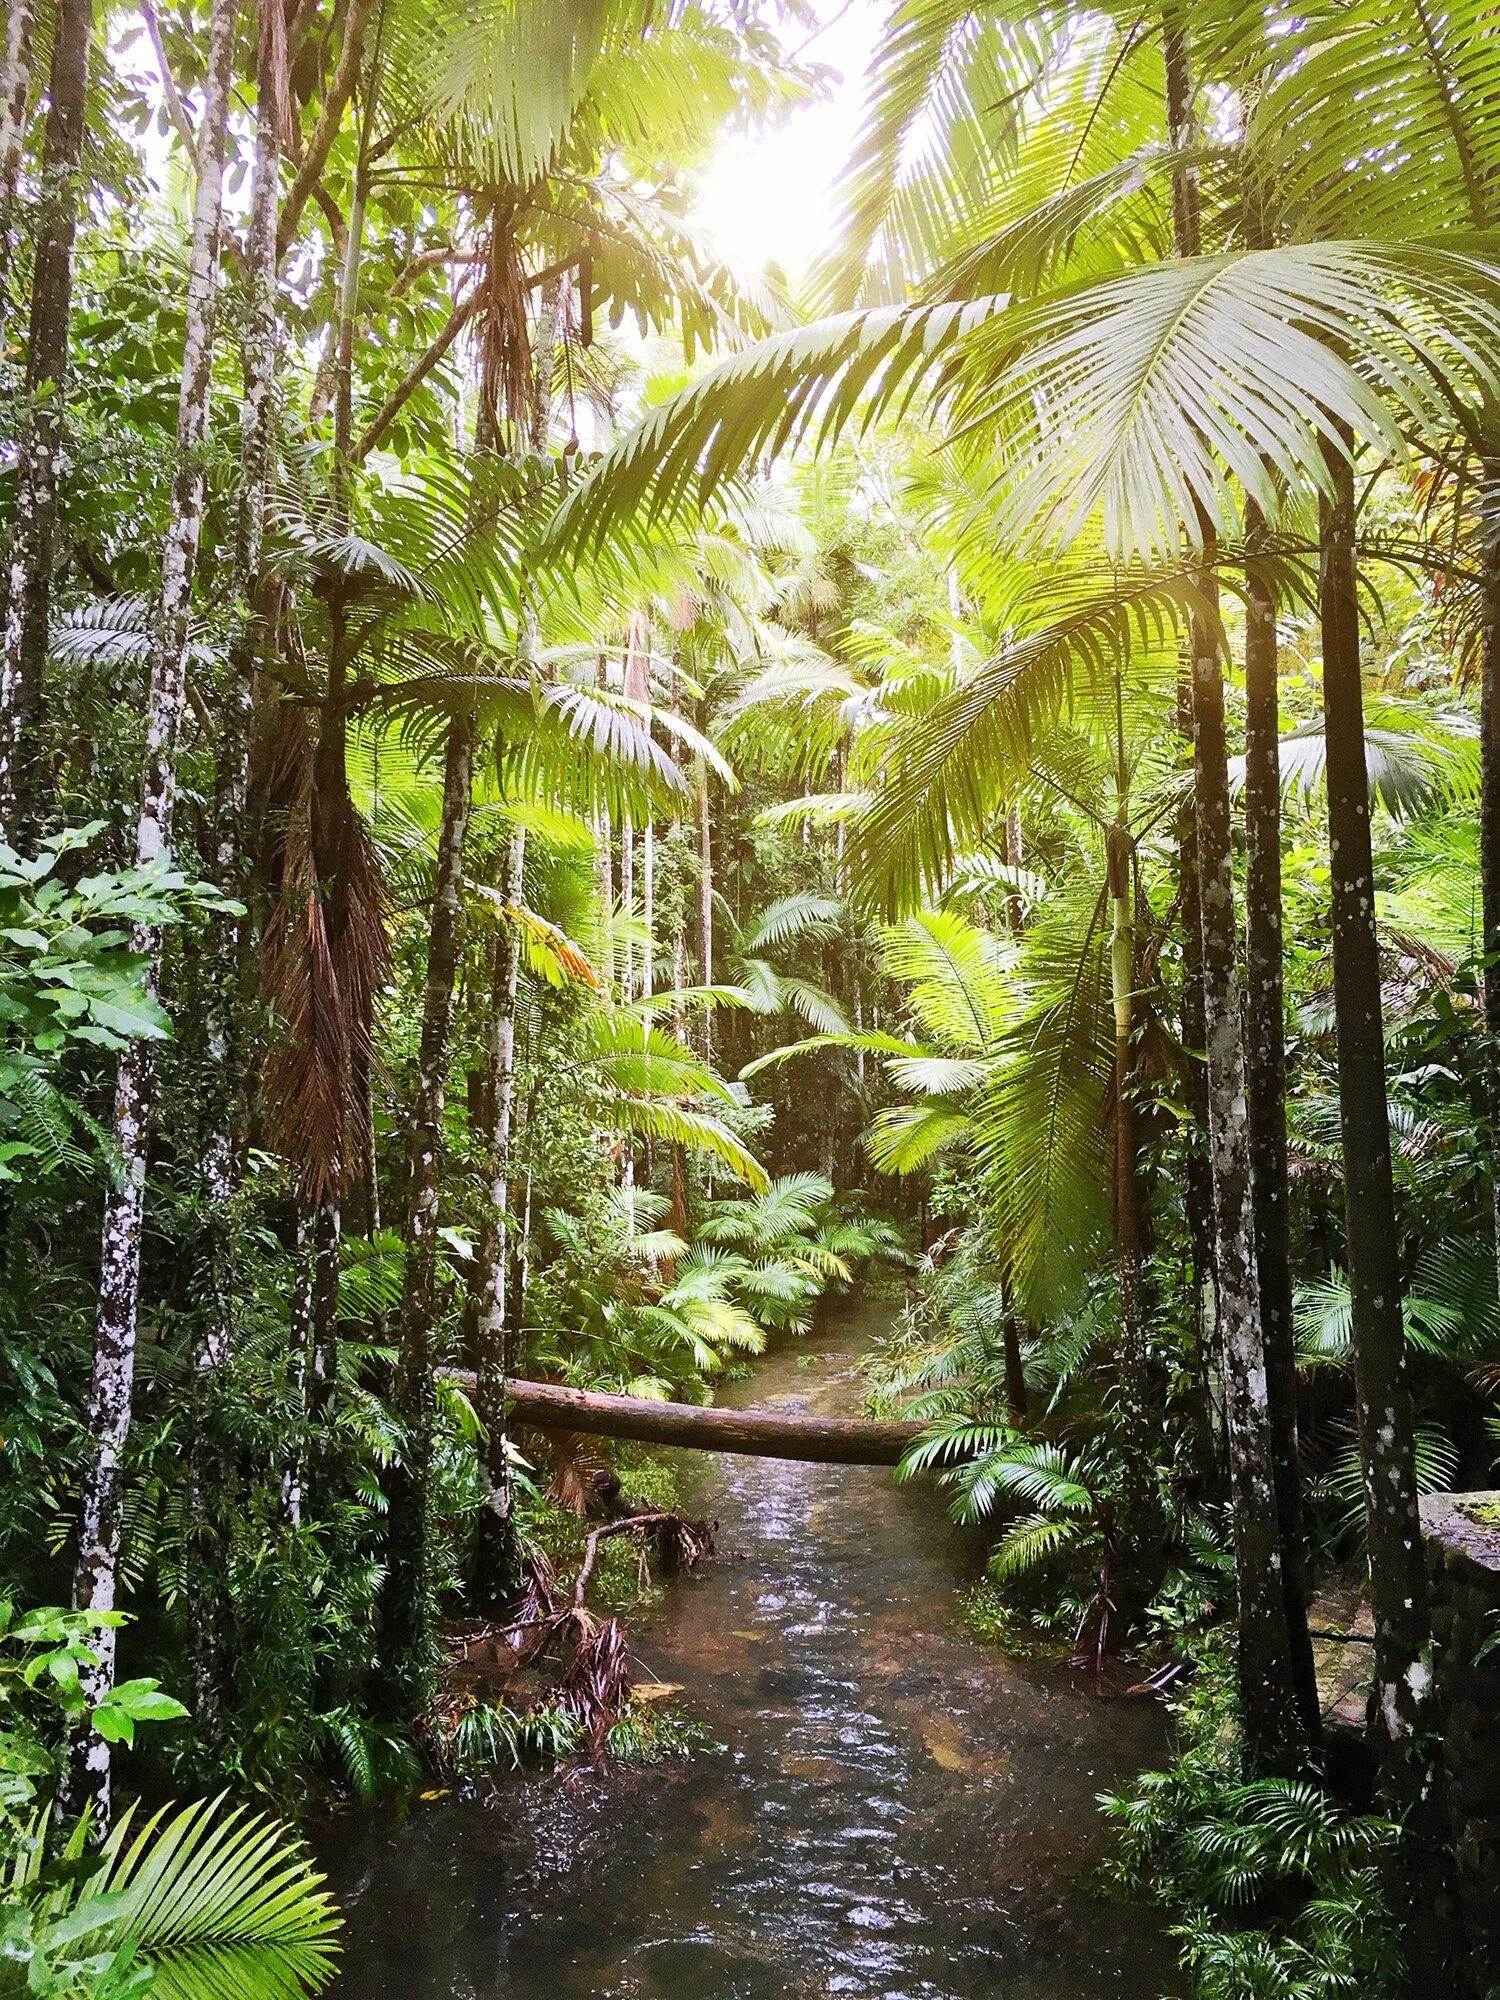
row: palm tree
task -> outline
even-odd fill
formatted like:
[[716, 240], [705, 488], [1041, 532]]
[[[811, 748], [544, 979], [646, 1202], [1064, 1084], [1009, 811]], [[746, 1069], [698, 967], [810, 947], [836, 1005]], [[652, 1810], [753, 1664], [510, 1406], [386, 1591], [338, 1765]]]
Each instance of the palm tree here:
[[[94, 17], [93, 0], [60, 0], [54, 28], [27, 348], [26, 403], [19, 452], [19, 481], [12, 522], [5, 623], [0, 658], [0, 826], [12, 841], [45, 806], [39, 726], [50, 617], [53, 556], [58, 510], [75, 238], [80, 200], [79, 167], [83, 145]], [[24, 93], [19, 57], [26, 40], [26, 8], [22, 5], [8, 17], [17, 41], [17, 63], [8, 81], [11, 104], [18, 85]], [[8, 240], [11, 223], [8, 201], [5, 225]]]

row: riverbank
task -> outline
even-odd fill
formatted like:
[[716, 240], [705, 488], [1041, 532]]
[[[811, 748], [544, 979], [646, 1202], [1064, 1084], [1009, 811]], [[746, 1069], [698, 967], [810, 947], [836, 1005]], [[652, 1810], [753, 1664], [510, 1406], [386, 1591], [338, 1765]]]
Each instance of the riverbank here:
[[[1097, 1696], [1088, 1680], [1050, 1662], [1016, 1661], [973, 1640], [956, 1621], [952, 1587], [966, 1560], [931, 1492], [894, 1487], [885, 1470], [693, 1455], [684, 1476], [686, 1504], [717, 1522], [717, 1558], [671, 1586], [657, 1619], [634, 1635], [642, 1678], [681, 1683], [691, 1710], [726, 1748], [688, 1763], [510, 1780], [418, 1805], [406, 1824], [343, 1822], [324, 1846], [349, 1923], [339, 1994], [362, 2000], [765, 2000], [837, 1993], [901, 2000], [1078, 2000], [1095, 1992], [1158, 2000], [1173, 1966], [1157, 1916], [1102, 1901], [1087, 1878], [1104, 1839], [1093, 1797], [1160, 1757], [1164, 1723], [1151, 1703]], [[855, 1365], [889, 1308], [874, 1303], [835, 1314], [811, 1341], [770, 1358], [725, 1400], [847, 1414], [859, 1403]]]

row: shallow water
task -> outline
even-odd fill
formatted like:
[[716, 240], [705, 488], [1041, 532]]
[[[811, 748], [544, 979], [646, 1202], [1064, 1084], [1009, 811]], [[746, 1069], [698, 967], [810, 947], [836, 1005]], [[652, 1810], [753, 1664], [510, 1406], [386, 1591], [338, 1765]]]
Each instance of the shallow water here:
[[[1162, 1722], [1149, 1702], [1096, 1696], [1089, 1681], [1050, 1664], [1016, 1662], [971, 1640], [953, 1623], [952, 1586], [965, 1561], [932, 1494], [894, 1487], [886, 1471], [693, 1454], [689, 1504], [718, 1522], [718, 1556], [671, 1587], [663, 1613], [637, 1637], [640, 1677], [685, 1683], [685, 1701], [728, 1750], [687, 1764], [493, 1784], [474, 1797], [421, 1806], [405, 1825], [342, 1823], [322, 1845], [348, 1919], [341, 2000], [753, 2000], [842, 1993], [894, 2000], [1090, 2000], [1095, 1993], [1154, 2000], [1169, 1982], [1171, 1958], [1154, 1917], [1099, 1900], [1085, 1877], [1101, 1841], [1094, 1795], [1158, 1756]], [[807, 1350], [774, 1357], [732, 1399], [849, 1412], [860, 1393], [852, 1367], [884, 1310], [871, 1305], [824, 1326]]]

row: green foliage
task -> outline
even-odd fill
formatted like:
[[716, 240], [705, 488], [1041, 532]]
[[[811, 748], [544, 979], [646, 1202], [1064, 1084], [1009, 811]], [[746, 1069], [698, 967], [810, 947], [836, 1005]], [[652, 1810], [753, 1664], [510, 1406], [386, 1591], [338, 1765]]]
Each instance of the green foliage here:
[[226, 907], [214, 886], [164, 866], [78, 876], [63, 858], [87, 849], [105, 831], [102, 820], [56, 833], [29, 859], [0, 843], [0, 1181], [88, 1165], [79, 1135], [108, 1147], [108, 1137], [63, 1081], [69, 1059], [88, 1049], [116, 1053], [133, 1039], [165, 1039], [171, 1026], [148, 981], [146, 942], [153, 932], [203, 911]]
[[1200, 1652], [1198, 1673], [1187, 1695], [1174, 1701], [1180, 1753], [1169, 1769], [1145, 1774], [1130, 1790], [1100, 1800], [1117, 1836], [1109, 1872], [1120, 1889], [1161, 1902], [1172, 1913], [1195, 2000], [1340, 2000], [1343, 1995], [1396, 1993], [1398, 1964], [1391, 1923], [1382, 1899], [1381, 1861], [1400, 1839], [1399, 1829], [1387, 1820], [1348, 1813], [1312, 1780], [1244, 1778], [1240, 1766], [1233, 1682], [1222, 1648]]
[[0, 1599], [0, 1862], [29, 1847], [37, 1800], [46, 1794], [56, 1773], [57, 1730], [87, 1723], [108, 1741], [131, 1743], [137, 1722], [167, 1722], [186, 1718], [188, 1711], [149, 1677], [116, 1683], [94, 1704], [85, 1696], [80, 1670], [98, 1663], [90, 1640], [102, 1628], [124, 1625], [127, 1615], [119, 1612], [82, 1612], [53, 1608], [18, 1610], [9, 1598]]

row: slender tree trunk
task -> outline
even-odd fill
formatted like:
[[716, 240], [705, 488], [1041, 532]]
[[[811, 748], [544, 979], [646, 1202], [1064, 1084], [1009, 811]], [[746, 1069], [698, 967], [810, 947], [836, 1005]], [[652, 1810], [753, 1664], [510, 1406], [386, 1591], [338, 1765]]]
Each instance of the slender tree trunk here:
[[292, 1424], [284, 1455], [280, 1491], [280, 1517], [284, 1526], [294, 1529], [301, 1525], [305, 1474], [304, 1447], [309, 1406], [309, 1367], [311, 1354], [313, 1295], [313, 1245], [308, 1231], [306, 1211], [299, 1204], [296, 1218], [293, 1277], [289, 1316], [287, 1381], [292, 1408]]
[[1281, 1562], [1266, 1366], [1254, 1254], [1253, 1190], [1238, 984], [1222, 666], [1225, 638], [1216, 611], [1216, 582], [1206, 568], [1198, 579], [1199, 595], [1212, 612], [1192, 619], [1196, 815], [1207, 1047], [1208, 1099], [1220, 1336], [1225, 1366], [1228, 1440], [1238, 1574], [1241, 1690], [1248, 1746], [1257, 1762], [1284, 1765], [1295, 1761], [1305, 1745], [1299, 1725]]
[[1114, 1027], [1115, 1158], [1114, 1193], [1117, 1268], [1120, 1277], [1122, 1377], [1128, 1423], [1137, 1427], [1146, 1413], [1146, 1353], [1141, 1297], [1141, 1217], [1132, 1079], [1132, 1046], [1136, 984], [1131, 846], [1127, 830], [1116, 823], [1108, 831], [1109, 894], [1111, 914], [1110, 953], [1111, 990]]
[[[476, 1406], [486, 1434], [487, 1504], [480, 1517], [476, 1564], [479, 1601], [498, 1608], [511, 1600], [516, 1578], [516, 1553], [512, 1495], [506, 1439], [505, 1383], [509, 1372], [508, 1333], [511, 1303], [508, 1296], [513, 1246], [509, 1215], [512, 1130], [515, 1112], [515, 1038], [520, 952], [516, 930], [506, 921], [497, 939], [485, 1045], [485, 1080], [487, 1181], [477, 1256], [479, 1298], [475, 1329]], [[502, 894], [507, 903], [521, 899], [524, 864], [524, 832], [516, 832], [508, 848]]]
[[620, 833], [620, 905], [627, 929], [624, 936], [623, 955], [622, 996], [626, 1001], [633, 1001], [637, 994], [635, 946], [628, 928], [635, 916], [636, 865], [636, 832], [632, 819], [627, 815], [622, 822]]
[[[261, 555], [272, 459], [273, 392], [277, 353], [276, 227], [280, 153], [276, 92], [284, 34], [284, 13], [268, 0], [259, 9], [255, 163], [245, 262], [246, 297], [238, 495], [232, 581], [233, 621], [219, 722], [214, 797], [214, 875], [223, 894], [241, 901], [249, 891], [247, 800], [254, 666], [262, 614]], [[233, 1343], [234, 1243], [233, 1208], [240, 1184], [239, 1133], [246, 1089], [240, 1031], [243, 919], [227, 912], [212, 919], [206, 985], [207, 1111], [203, 1153], [209, 1299], [202, 1346], [211, 1363], [227, 1359]]]
[[1020, 1325], [1013, 1311], [1007, 1308], [1002, 1325], [1007, 1401], [1012, 1420], [1018, 1423], [1024, 1420], [1028, 1413], [1028, 1394], [1025, 1378], [1021, 1342]]
[[[1204, 985], [1202, 901], [1196, 816], [1185, 814], [1178, 847], [1183, 929], [1182, 1043], [1185, 1051], [1184, 1096], [1190, 1114], [1185, 1201], [1193, 1274], [1199, 1446], [1202, 1473], [1211, 1492], [1221, 1486], [1213, 1388], [1223, 1350], [1219, 1337], [1218, 1272], [1215, 1259], [1213, 1179], [1209, 1155], [1209, 1085], [1204, 1063], [1208, 1035]], [[1174, 0], [1162, 9], [1168, 140], [1179, 157], [1171, 178], [1174, 247], [1179, 258], [1197, 257], [1201, 250], [1201, 204], [1197, 169], [1189, 161], [1196, 139], [1191, 68], [1185, 20]], [[1194, 736], [1193, 678], [1190, 664], [1179, 690], [1179, 723], [1191, 743]]]
[[383, 1602], [382, 1649], [384, 1675], [392, 1698], [410, 1705], [418, 1702], [430, 1672], [432, 1643], [427, 1567], [431, 1436], [434, 1407], [432, 1343], [441, 1172], [445, 1156], [444, 1119], [446, 1080], [460, 942], [464, 847], [472, 795], [475, 736], [473, 717], [465, 709], [454, 714], [449, 726], [414, 1110], [408, 1154], [405, 1275], [394, 1398], [406, 1435], [389, 1487], [388, 1573]]
[[655, 929], [655, 886], [656, 864], [654, 822], [648, 819], [642, 833], [642, 915], [645, 938], [642, 969], [641, 992], [645, 995], [655, 993], [656, 975]]
[[16, 211], [24, 152], [25, 122], [31, 75], [36, 8], [34, 0], [10, 0], [0, 52], [0, 339], [7, 335], [10, 310], [10, 277], [15, 258], [17, 227]]
[[[1306, 1747], [1299, 1721], [1281, 1561], [1266, 1367], [1254, 1249], [1253, 1191], [1238, 980], [1223, 675], [1226, 648], [1207, 524], [1199, 522], [1205, 559], [1197, 580], [1200, 604], [1190, 621], [1197, 883], [1200, 908], [1207, 1086], [1219, 1331], [1226, 1376], [1226, 1409], [1237, 1560], [1241, 1696], [1248, 1748], [1257, 1762], [1293, 1765]], [[1172, 144], [1182, 157], [1172, 175], [1173, 234], [1178, 255], [1190, 259], [1201, 252], [1201, 209], [1197, 174], [1188, 157], [1197, 139], [1186, 23], [1175, 5], [1163, 11], [1167, 123]]]
[[[697, 795], [698, 855], [698, 935], [697, 946], [700, 984], [710, 986], [713, 982], [713, 867], [711, 809], [706, 770], [700, 778]], [[713, 1058], [712, 1008], [705, 1003], [700, 1012], [700, 1052], [705, 1063], [711, 1063]]]
[[1110, 960], [1114, 1036], [1115, 1148], [1114, 1201], [1116, 1260], [1120, 1289], [1120, 1390], [1123, 1458], [1126, 1466], [1124, 1506], [1126, 1532], [1115, 1582], [1116, 1608], [1126, 1620], [1140, 1613], [1161, 1581], [1165, 1549], [1164, 1523], [1150, 1445], [1159, 1403], [1152, 1398], [1143, 1301], [1143, 1215], [1134, 1098], [1135, 993], [1138, 985], [1133, 917], [1134, 890], [1132, 845], [1126, 828], [1118, 822], [1110, 827], [1107, 842], [1108, 884], [1111, 913]]
[[311, 1236], [313, 1248], [312, 1307], [309, 1415], [316, 1428], [326, 1428], [337, 1406], [339, 1365], [338, 1313], [340, 1289], [342, 1225], [341, 1204], [337, 1192], [329, 1189], [316, 1201], [298, 1230]]
[[1483, 622], [1480, 713], [1482, 770], [1479, 821], [1482, 985], [1489, 1050], [1487, 1067], [1488, 1107], [1491, 1140], [1493, 1208], [1497, 1266], [1500, 1271], [1500, 455], [1482, 459], [1478, 498]]
[[14, 844], [44, 811], [47, 791], [42, 733], [42, 687], [49, 640], [53, 555], [64, 454], [62, 421], [66, 391], [74, 242], [80, 201], [80, 167], [88, 86], [94, 0], [59, 0], [55, 22], [31, 296], [24, 411], [18, 448], [17, 488], [12, 514], [6, 618], [0, 652], [0, 832]]
[[1324, 503], [1320, 595], [1331, 870], [1333, 959], [1355, 1373], [1375, 1638], [1375, 1682], [1372, 1710], [1386, 1802], [1404, 1824], [1401, 1924], [1407, 1992], [1413, 1996], [1467, 1991], [1467, 1969], [1455, 1901], [1424, 1557], [1420, 1534], [1386, 1084], [1382, 998], [1359, 651], [1354, 476], [1350, 459], [1329, 454], [1335, 497]]
[[1247, 586], [1245, 657], [1246, 732], [1244, 806], [1246, 841], [1246, 920], [1245, 1041], [1257, 1269], [1271, 1417], [1271, 1438], [1288, 1628], [1300, 1715], [1310, 1742], [1316, 1740], [1320, 1719], [1316, 1677], [1308, 1625], [1288, 1208], [1285, 1035], [1283, 998], [1278, 668], [1275, 595], [1266, 570], [1254, 560], [1265, 549], [1265, 523], [1255, 502], [1246, 502]]
[[[136, 863], [148, 865], [170, 854], [177, 741], [185, 700], [188, 623], [205, 494], [204, 463], [222, 216], [222, 176], [229, 86], [238, 0], [215, 0], [211, 23], [190, 265], [172, 513], [165, 544], [148, 704], [144, 776], [136, 839]], [[100, 1285], [87, 1416], [92, 1456], [85, 1473], [74, 1600], [78, 1609], [107, 1610], [114, 1608], [120, 1547], [123, 1453], [131, 1420], [148, 1138], [154, 1090], [147, 1043], [130, 1043], [118, 1062], [113, 1129], [120, 1157], [119, 1180], [106, 1200], [102, 1235]], [[102, 1824], [109, 1817], [109, 1745], [88, 1733], [75, 1744], [73, 1805], [94, 1804]], [[84, 1670], [84, 1691], [96, 1701], [114, 1680], [114, 1634], [106, 1631], [95, 1642], [98, 1665]], [[135, 946], [150, 962], [149, 984], [156, 986], [160, 938], [142, 931]]]

